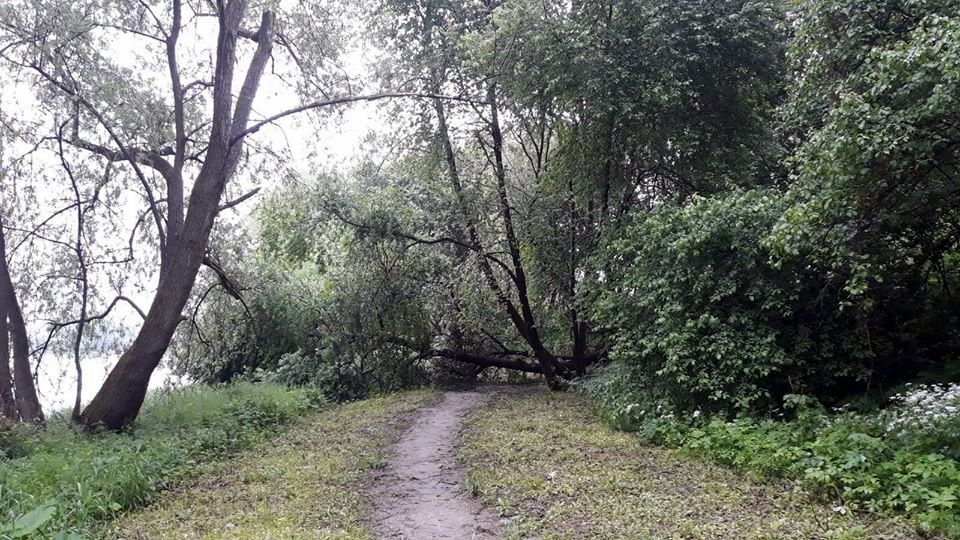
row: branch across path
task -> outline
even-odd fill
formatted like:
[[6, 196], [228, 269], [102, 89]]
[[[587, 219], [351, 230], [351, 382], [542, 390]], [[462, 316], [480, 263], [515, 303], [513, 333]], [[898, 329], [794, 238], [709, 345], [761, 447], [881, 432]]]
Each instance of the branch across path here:
[[372, 484], [371, 495], [373, 517], [378, 538], [413, 540], [446, 539], [466, 539], [487, 540], [501, 537], [499, 522], [492, 510], [483, 506], [481, 502], [464, 491], [463, 486], [465, 478], [457, 458], [461, 420], [465, 415], [483, 405], [491, 398], [491, 391], [452, 391], [446, 393], [436, 405], [418, 410], [416, 419], [393, 448], [392, 456], [387, 467]]

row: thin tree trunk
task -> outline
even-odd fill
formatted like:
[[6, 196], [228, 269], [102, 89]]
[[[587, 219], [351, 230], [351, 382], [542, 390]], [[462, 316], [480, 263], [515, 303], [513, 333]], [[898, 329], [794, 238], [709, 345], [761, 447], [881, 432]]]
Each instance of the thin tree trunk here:
[[44, 419], [34, 383], [32, 370], [29, 359], [29, 344], [25, 324], [10, 274], [6, 259], [5, 240], [3, 229], [2, 218], [0, 218], [0, 313], [6, 313], [9, 320], [9, 331], [12, 336], [13, 352], [13, 383], [15, 394], [15, 399], [20, 419], [26, 422], [42, 423]]
[[83, 372], [81, 358], [81, 348], [88, 319], [89, 288], [88, 271], [83, 243], [85, 220], [85, 214], [77, 181], [63, 154], [63, 141], [62, 137], [58, 140], [61, 162], [70, 177], [76, 204], [76, 233], [74, 249], [77, 259], [79, 273], [78, 278], [81, 299], [80, 310], [73, 348], [76, 377], [75, 400], [71, 417], [75, 422], [80, 415], [82, 402]]
[[503, 140], [500, 126], [495, 84], [488, 87], [487, 96], [491, 111], [490, 128], [493, 141], [494, 169], [497, 181], [498, 197], [509, 251], [512, 261], [521, 314], [526, 330], [525, 336], [542, 368], [545, 379], [551, 388], [557, 388], [561, 386], [555, 377], [559, 368], [559, 362], [555, 355], [548, 350], [542, 342], [529, 299], [526, 276], [512, 218], [512, 213], [506, 187], [506, 173], [503, 156]]
[[[478, 263], [490, 289], [494, 292], [500, 304], [504, 309], [520, 335], [531, 347], [536, 358], [543, 363], [541, 356], [544, 350], [541, 343], [538, 348], [539, 338], [534, 327], [516, 307], [499, 284], [489, 261], [485, 258], [475, 222], [471, 216], [460, 179], [454, 151], [450, 138], [442, 101], [436, 99], [435, 108], [438, 116], [439, 134], [444, 151], [452, 186], [461, 211], [467, 221], [467, 228], [471, 243], [478, 252]], [[555, 371], [547, 359], [547, 365], [540, 369], [549, 384], [553, 385]], [[519, 289], [516, 274], [512, 278]]]
[[19, 417], [13, 393], [12, 380], [12, 375], [10, 367], [10, 360], [9, 339], [7, 319], [6, 313], [0, 313], [0, 415], [10, 420], [18, 421]]

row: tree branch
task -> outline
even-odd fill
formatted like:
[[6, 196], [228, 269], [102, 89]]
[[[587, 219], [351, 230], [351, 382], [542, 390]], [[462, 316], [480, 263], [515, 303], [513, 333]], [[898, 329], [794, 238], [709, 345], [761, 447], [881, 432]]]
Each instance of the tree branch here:
[[218, 213], [228, 209], [236, 206], [257, 195], [262, 188], [258, 187], [249, 192], [237, 198], [227, 202], [219, 206], [217, 210]]
[[435, 99], [475, 103], [486, 103], [482, 101], [461, 97], [425, 93], [409, 92], [390, 92], [377, 94], [356, 96], [349, 96], [313, 102], [281, 112], [266, 118], [239, 132], [231, 138], [230, 144], [233, 145], [244, 137], [258, 131], [266, 125], [288, 116], [315, 109], [343, 104], [366, 101], [373, 101], [394, 98], [412, 98]]

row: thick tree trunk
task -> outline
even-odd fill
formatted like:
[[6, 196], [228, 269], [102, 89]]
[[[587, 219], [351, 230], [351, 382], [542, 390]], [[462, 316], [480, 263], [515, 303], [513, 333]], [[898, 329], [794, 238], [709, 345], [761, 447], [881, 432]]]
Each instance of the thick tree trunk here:
[[220, 197], [226, 182], [228, 141], [222, 140], [211, 146], [192, 193], [182, 237], [170, 254], [167, 271], [161, 275], [156, 295], [141, 329], [130, 348], [123, 354], [98, 393], [80, 416], [79, 422], [88, 427], [101, 425], [114, 430], [123, 428], [136, 417], [144, 401], [151, 375], [162, 359], [182, 318], [181, 313], [187, 302], [205, 253]]
[[243, 0], [234, 0], [225, 7], [220, 22], [214, 83], [214, 108], [209, 147], [204, 162], [192, 190], [181, 236], [176, 242], [167, 244], [167, 265], [160, 277], [157, 292], [143, 325], [130, 348], [124, 353], [95, 397], [79, 417], [78, 422], [88, 428], [103, 426], [112, 430], [122, 429], [135, 419], [145, 399], [151, 375], [161, 361], [178, 326], [208, 245], [209, 237], [226, 183], [233, 175], [238, 164], [242, 145], [239, 135], [246, 126], [254, 97], [271, 50], [273, 39], [273, 15], [269, 12], [264, 13], [258, 35], [258, 45], [233, 110], [232, 84], [239, 27], [245, 6]]
[[[132, 345], [122, 356], [95, 397], [79, 417], [78, 422], [88, 427], [102, 426], [115, 430], [122, 428], [135, 419], [145, 399], [151, 375], [162, 359], [175, 331], [181, 320], [181, 312], [187, 301], [206, 248], [205, 240], [209, 234], [209, 227], [201, 223], [202, 230], [193, 229], [194, 234], [187, 233], [182, 239], [178, 250], [160, 281], [157, 292], [146, 319]], [[203, 241], [188, 241], [188, 236], [200, 236]]]
[[25, 324], [6, 260], [5, 239], [3, 232], [2, 219], [0, 219], [0, 313], [5, 313], [9, 321], [9, 325], [4, 324], [4, 334], [9, 331], [12, 336], [13, 352], [13, 383], [15, 395], [15, 401], [20, 419], [26, 422], [42, 423], [44, 419], [35, 386], [29, 358], [29, 344]]

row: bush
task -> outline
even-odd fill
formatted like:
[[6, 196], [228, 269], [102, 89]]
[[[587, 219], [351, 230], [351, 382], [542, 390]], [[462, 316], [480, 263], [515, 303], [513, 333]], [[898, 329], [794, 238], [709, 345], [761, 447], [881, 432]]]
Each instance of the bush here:
[[856, 333], [856, 321], [831, 301], [829, 284], [801, 261], [774, 267], [764, 243], [785, 207], [783, 197], [775, 191], [757, 190], [718, 196], [681, 207], [665, 205], [627, 227], [625, 233], [610, 242], [594, 263], [606, 275], [591, 307], [601, 326], [615, 330], [610, 356], [617, 362], [629, 364], [637, 385], [664, 394], [680, 409], [773, 409], [789, 393], [825, 394], [841, 383], [868, 376], [866, 353]]
[[185, 474], [198, 462], [222, 457], [255, 444], [309, 410], [322, 406], [325, 399], [316, 391], [286, 389], [276, 385], [241, 384], [215, 388], [195, 387], [151, 395], [136, 423], [128, 433], [101, 433], [90, 435], [77, 432], [64, 420], [53, 420], [43, 432], [21, 427], [0, 436], [0, 447], [10, 458], [0, 462], [0, 537], [30, 534], [26, 525], [36, 524], [36, 532], [50, 536], [71, 533], [90, 534], [99, 522], [127, 509], [143, 505], [158, 491]]
[[294, 387], [305, 387], [314, 388], [333, 401], [343, 401], [365, 397], [367, 392], [361, 373], [356, 365], [341, 358], [325, 358], [322, 353], [306, 354], [299, 350], [281, 356], [274, 371], [260, 370], [256, 372], [257, 379]]

